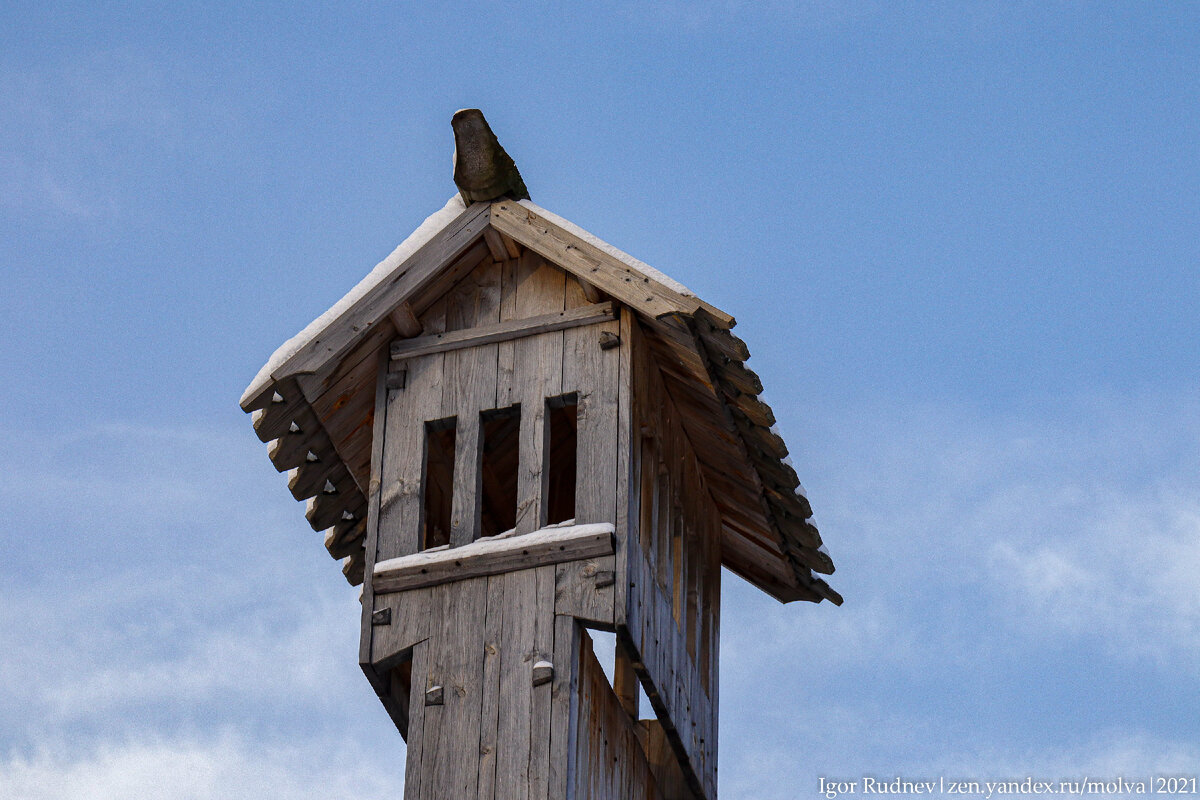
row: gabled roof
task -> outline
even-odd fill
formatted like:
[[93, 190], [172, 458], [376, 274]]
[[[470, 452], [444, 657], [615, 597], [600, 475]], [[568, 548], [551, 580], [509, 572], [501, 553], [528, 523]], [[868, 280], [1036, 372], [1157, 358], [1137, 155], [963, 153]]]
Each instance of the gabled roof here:
[[326, 546], [335, 557], [345, 559], [343, 570], [353, 584], [361, 580], [371, 436], [379, 358], [394, 337], [416, 335], [420, 313], [486, 257], [501, 260], [528, 248], [573, 275], [597, 295], [607, 295], [636, 312], [668, 390], [701, 463], [705, 481], [723, 518], [722, 563], [780, 600], [841, 601], [841, 597], [812, 572], [833, 573], [833, 566], [811, 521], [811, 511], [775, 426], [774, 413], [760, 398], [762, 382], [744, 363], [750, 356], [746, 344], [730, 332], [736, 321], [674, 280], [527, 200], [465, 204], [457, 195], [428, 219], [335, 305], [274, 353], [243, 394], [241, 408], [254, 414], [254, 426], [279, 471], [289, 470], [289, 487], [296, 498], [308, 500], [307, 516], [314, 529], [326, 531]]

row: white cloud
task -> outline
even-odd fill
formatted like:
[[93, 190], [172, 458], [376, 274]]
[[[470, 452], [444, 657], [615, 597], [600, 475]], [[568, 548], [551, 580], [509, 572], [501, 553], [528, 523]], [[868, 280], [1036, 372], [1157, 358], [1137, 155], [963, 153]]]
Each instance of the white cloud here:
[[[1069, 403], [1020, 417], [998, 417], [952, 409], [872, 408], [807, 418], [803, 427], [783, 419], [784, 430], [806, 431], [794, 455], [839, 571], [829, 579], [846, 597], [846, 606], [780, 606], [732, 578], [725, 585], [722, 627], [722, 790], [725, 797], [796, 797], [814, 791], [817, 775], [921, 774], [1096, 776], [1194, 769], [1196, 750], [1189, 737], [1179, 738], [1171, 700], [1152, 701], [1159, 683], [1187, 692], [1200, 674], [1200, 503], [1194, 489], [1200, 482], [1200, 410], [1192, 399], [1143, 398]], [[1151, 701], [1136, 718], [1095, 703], [1116, 685]]]
[[[971, 717], [999, 710], [971, 682], [1018, 697], [1023, 685], [1038, 686], [1047, 656], [1104, 661], [1105, 679], [1150, 682], [1167, 673], [1187, 687], [1195, 678], [1200, 509], [1194, 493], [1200, 437], [1192, 403], [1130, 401], [1105, 412], [1004, 420], [941, 412], [864, 413], [816, 422], [797, 460], [839, 569], [831, 580], [848, 598], [844, 607], [779, 604], [728, 578], [722, 632], [722, 796], [804, 797], [819, 775], [953, 772], [984, 776], [1110, 774], [1183, 769], [1196, 750], [1150, 719], [1126, 724], [1101, 716], [1054, 739], [1036, 716], [1020, 734]], [[122, 519], [136, 516], [141, 560], [93, 547], [94, 570], [42, 571], [58, 581], [53, 601], [9, 559], [0, 596], [0, 680], [10, 689], [0, 700], [0, 747], [10, 752], [0, 767], [0, 796], [242, 796], [261, 790], [274, 797], [377, 796], [352, 781], [378, 774], [382, 795], [399, 779], [402, 745], [356, 665], [356, 601], [252, 438], [227, 432], [118, 426], [65, 433], [36, 449], [11, 432], [12, 452], [33, 453], [0, 492], [5, 503], [52, 510], [56, 519], [86, 521], [100, 540], [131, 530]], [[182, 526], [212, 543], [181, 562], [167, 533]], [[325, 758], [326, 741], [357, 735], [360, 755]], [[280, 786], [263, 791], [256, 775], [275, 776]], [[33, 535], [63, 536], [30, 519]], [[364, 764], [352, 775], [334, 764]], [[132, 500], [125, 488], [146, 485]]]
[[0, 795], [13, 800], [57, 800], [68, 796], [80, 800], [169, 800], [200, 800], [257, 797], [279, 800], [325, 800], [330, 797], [391, 798], [402, 797], [403, 777], [402, 761], [398, 767], [336, 741], [304, 741], [294, 744], [266, 744], [229, 731], [210, 738], [142, 739], [87, 748], [72, 747], [44, 748], [34, 756], [13, 755], [0, 762]]

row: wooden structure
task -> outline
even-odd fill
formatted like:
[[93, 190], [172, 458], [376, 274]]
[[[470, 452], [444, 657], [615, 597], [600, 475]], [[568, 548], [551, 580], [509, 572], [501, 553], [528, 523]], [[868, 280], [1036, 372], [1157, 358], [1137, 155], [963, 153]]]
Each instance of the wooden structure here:
[[[352, 584], [362, 584], [361, 666], [408, 744], [405, 798], [715, 798], [720, 577], [722, 565], [782, 601], [842, 601], [815, 573], [833, 572], [756, 375], [730, 317], [655, 270], [526, 200], [465, 203], [455, 196], [333, 308], [278, 351], [248, 388], [241, 402], [296, 499], [307, 500], [307, 517]], [[617, 652], [611, 685], [592, 653], [587, 628], [616, 632]], [[638, 708], [639, 683], [652, 708]]]

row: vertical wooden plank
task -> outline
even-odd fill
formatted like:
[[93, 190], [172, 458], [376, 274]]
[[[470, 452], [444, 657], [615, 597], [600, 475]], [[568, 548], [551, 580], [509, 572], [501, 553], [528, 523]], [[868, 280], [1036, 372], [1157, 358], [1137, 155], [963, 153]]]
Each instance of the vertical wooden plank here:
[[671, 584], [672, 567], [671, 562], [671, 546], [672, 477], [667, 465], [671, 457], [670, 452], [666, 450], [669, 440], [665, 432], [659, 442], [660, 448], [657, 475], [655, 506], [656, 514], [656, 577], [659, 588], [666, 592]]
[[616, 522], [618, 391], [619, 347], [603, 351], [598, 344], [601, 333], [619, 334], [617, 321], [566, 329], [564, 336], [563, 390], [578, 392], [577, 421], [577, 463], [576, 518], [579, 523], [602, 522]]
[[[553, 685], [552, 681], [533, 688], [531, 703], [529, 773], [529, 797], [533, 800], [547, 800], [550, 796], [551, 768]], [[552, 565], [531, 570], [535, 575], [536, 624], [534, 630], [532, 664], [542, 660], [551, 661], [556, 672], [568, 666], [555, 658], [555, 616], [553, 612], [555, 600], [555, 569]]]
[[633, 468], [634, 450], [640, 443], [640, 436], [634, 425], [633, 396], [633, 367], [632, 358], [634, 315], [629, 309], [622, 309], [618, 324], [620, 343], [617, 348], [617, 444], [615, 484], [616, 490], [616, 515], [615, 524], [617, 561], [615, 579], [614, 624], [624, 624], [627, 615], [628, 595], [628, 548], [638, 546], [637, 519], [636, 507], [638, 488]]
[[[496, 408], [498, 350], [495, 343], [445, 353], [445, 381], [443, 385], [443, 412], [445, 416], [457, 415], [456, 444], [450, 544], [455, 547], [470, 543], [478, 536], [480, 505], [480, 412]], [[501, 265], [486, 262], [474, 270], [448, 293], [446, 310], [447, 328], [451, 330], [474, 327], [499, 321]]]
[[[514, 394], [522, 403], [518, 484], [517, 533], [525, 533], [538, 529], [546, 520], [546, 483], [545, 462], [547, 454], [546, 398], [562, 394], [563, 332], [559, 331], [521, 339], [515, 343]], [[515, 299], [512, 313], [520, 318], [564, 310], [564, 273], [528, 250], [517, 263]]]
[[[450, 546], [457, 547], [471, 543], [479, 534], [481, 508], [481, 429], [479, 409], [472, 409], [473, 403], [467, 403], [459, 407], [457, 414], [458, 423], [456, 432]], [[459, 360], [460, 367], [464, 360]]]
[[623, 709], [631, 720], [637, 720], [639, 715], [638, 700], [638, 680], [630, 657], [625, 646], [618, 638], [616, 649], [614, 668], [613, 689]]
[[[441, 400], [444, 377], [444, 354], [431, 354], [407, 362], [403, 388], [387, 390], [385, 442], [379, 475], [380, 490], [378, 534], [375, 559], [380, 560], [416, 553], [419, 548], [422, 495], [421, 482], [425, 456], [425, 422], [442, 417]], [[440, 303], [421, 316], [426, 332], [437, 333], [445, 328], [445, 305]]]
[[[719, 544], [713, 547], [711, 567], [712, 580], [708, 592], [710, 613], [709, 622], [711, 629], [710, 670], [708, 692], [709, 701], [708, 734], [708, 764], [707, 777], [710, 784], [709, 797], [716, 798], [717, 784], [716, 768], [718, 763], [719, 699], [719, 649], [721, 586], [722, 582], [721, 559]], [[714, 544], [720, 541], [715, 537], [720, 534], [719, 523], [714, 523]], [[712, 520], [718, 520], [717, 515], [713, 513]]]
[[429, 658], [430, 644], [427, 640], [414, 646], [409, 701], [409, 712], [404, 794], [405, 800], [422, 800], [422, 780], [424, 773], [423, 743], [426, 737], [425, 726], [425, 693], [429, 686]]
[[549, 798], [568, 798], [568, 789], [575, 785], [577, 752], [576, 747], [578, 705], [577, 701], [578, 681], [578, 657], [580, 632], [574, 618], [556, 614], [554, 625], [554, 663], [562, 666], [555, 670], [551, 695], [551, 740], [549, 775]]
[[[516, 342], [509, 341], [498, 343], [497, 396], [496, 401], [497, 407], [508, 407], [521, 400], [513, 374], [515, 367], [515, 350]], [[506, 260], [500, 264], [500, 304], [499, 313], [501, 321], [517, 319], [515, 311], [517, 278], [516, 273], [518, 264], [517, 260]]]
[[496, 766], [500, 745], [498, 729], [499, 710], [502, 702], [500, 689], [501, 653], [503, 642], [503, 623], [506, 597], [505, 590], [506, 574], [487, 577], [486, 616], [484, 634], [480, 740], [480, 754], [478, 800], [504, 800], [505, 794], [496, 792]]
[[378, 693], [382, 686], [380, 678], [370, 666], [374, 625], [371, 621], [371, 616], [376, 607], [372, 587], [373, 569], [377, 554], [380, 498], [380, 478], [385, 445], [387, 397], [386, 378], [388, 367], [388, 348], [384, 346], [377, 358], [371, 457], [371, 477], [369, 482], [364, 574], [361, 601], [362, 611], [360, 633], [359, 662]]
[[500, 691], [501, 703], [498, 716], [498, 749], [496, 765], [496, 783], [498, 794], [513, 800], [529, 800], [530, 725], [531, 721], [533, 650], [532, 646], [538, 611], [536, 604], [536, 580], [533, 569], [503, 574], [505, 597], [503, 631], [500, 653]]
[[440, 685], [443, 689], [441, 705], [426, 706], [422, 762], [425, 775], [422, 790], [423, 800], [441, 800], [448, 797], [468, 798], [477, 796], [480, 758], [479, 748], [482, 710], [483, 678], [483, 632], [485, 627], [487, 578], [475, 578], [434, 587], [433, 606], [436, 619], [431, 621], [431, 663], [427, 688]]

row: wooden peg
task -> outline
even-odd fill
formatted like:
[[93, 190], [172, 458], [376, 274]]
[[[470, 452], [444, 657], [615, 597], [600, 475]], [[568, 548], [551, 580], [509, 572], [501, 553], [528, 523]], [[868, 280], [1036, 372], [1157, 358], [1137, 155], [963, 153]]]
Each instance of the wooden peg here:
[[539, 686], [549, 682], [553, 679], [554, 667], [550, 662], [542, 660], [535, 663], [532, 673], [532, 686]]

